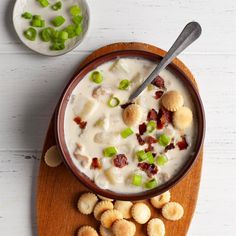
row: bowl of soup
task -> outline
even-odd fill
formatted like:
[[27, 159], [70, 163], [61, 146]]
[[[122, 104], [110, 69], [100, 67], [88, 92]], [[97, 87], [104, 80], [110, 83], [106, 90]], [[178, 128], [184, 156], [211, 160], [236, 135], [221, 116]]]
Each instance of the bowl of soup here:
[[132, 102], [128, 102], [129, 96], [150, 74], [161, 59], [158, 55], [149, 52], [135, 51], [119, 51], [102, 56], [85, 66], [69, 83], [64, 91], [59, 103], [56, 114], [55, 131], [58, 146], [65, 163], [73, 174], [88, 188], [98, 194], [108, 198], [124, 200], [140, 200], [160, 194], [169, 189], [181, 180], [191, 168], [198, 156], [203, 142], [205, 125], [203, 106], [197, 90], [185, 73], [173, 63], [163, 70], [147, 88]]

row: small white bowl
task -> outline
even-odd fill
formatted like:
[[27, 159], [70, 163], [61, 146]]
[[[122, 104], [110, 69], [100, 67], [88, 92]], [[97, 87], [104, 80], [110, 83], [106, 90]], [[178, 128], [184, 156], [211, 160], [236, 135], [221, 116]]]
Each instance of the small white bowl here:
[[[69, 52], [79, 45], [84, 39], [87, 34], [89, 28], [90, 22], [90, 13], [88, 5], [86, 0], [68, 0], [62, 2], [63, 6], [61, 10], [57, 11], [53, 11], [49, 6], [45, 8], [40, 7], [39, 3], [35, 0], [16, 0], [13, 11], [13, 22], [15, 30], [22, 43], [32, 50], [40, 54], [48, 56], [57, 56], [62, 55]], [[62, 15], [66, 18], [66, 22], [69, 20], [69, 15], [68, 11], [69, 7], [76, 4], [80, 6], [83, 18], [83, 26], [82, 24], [83, 29], [82, 33], [78, 36], [74, 38], [66, 40], [65, 46], [66, 45], [65, 49], [58, 51], [53, 51], [49, 49], [50, 45], [50, 42], [43, 42], [38, 36], [35, 41], [31, 41], [26, 39], [23, 34], [24, 30], [30, 27], [30, 20], [24, 19], [21, 15], [26, 11], [31, 13], [34, 15], [41, 15], [46, 21], [45, 27], [50, 26], [49, 21], [58, 15]], [[71, 23], [66, 23], [59, 27], [56, 29], [63, 29], [67, 25]], [[53, 5], [57, 0], [50, 1]], [[37, 31], [39, 32], [41, 28]]]

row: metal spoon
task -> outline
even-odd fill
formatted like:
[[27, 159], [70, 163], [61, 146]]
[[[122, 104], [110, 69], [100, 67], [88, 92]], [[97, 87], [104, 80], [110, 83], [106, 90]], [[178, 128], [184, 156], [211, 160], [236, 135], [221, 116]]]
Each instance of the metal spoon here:
[[200, 24], [196, 22], [189, 22], [185, 27], [172, 46], [160, 62], [148, 77], [129, 97], [129, 101], [133, 101], [147, 86], [149, 84], [158, 76], [161, 70], [162, 70], [171, 63], [171, 61], [200, 36], [202, 30]]

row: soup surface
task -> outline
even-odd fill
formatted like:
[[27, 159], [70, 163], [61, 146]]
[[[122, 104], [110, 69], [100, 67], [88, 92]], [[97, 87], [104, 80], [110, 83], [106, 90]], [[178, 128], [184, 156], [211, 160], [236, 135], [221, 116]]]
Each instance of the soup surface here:
[[169, 70], [163, 70], [153, 83], [146, 88], [133, 104], [127, 104], [129, 96], [147, 77], [157, 64], [144, 58], [123, 58], [108, 62], [101, 65], [86, 75], [76, 87], [69, 98], [65, 113], [64, 128], [66, 144], [71, 157], [76, 167], [101, 188], [117, 192], [127, 193], [144, 191], [161, 185], [173, 177], [192, 154], [192, 150], [195, 143], [196, 131], [195, 111], [188, 90], [178, 78]]

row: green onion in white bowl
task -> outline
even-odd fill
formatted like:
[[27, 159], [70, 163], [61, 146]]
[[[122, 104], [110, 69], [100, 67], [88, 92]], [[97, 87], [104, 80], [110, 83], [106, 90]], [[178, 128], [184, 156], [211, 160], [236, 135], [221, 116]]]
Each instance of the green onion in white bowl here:
[[46, 56], [57, 56], [62, 55], [70, 51], [79, 45], [85, 37], [88, 31], [90, 20], [89, 8], [85, 0], [17, 0], [14, 7], [13, 14], [13, 21], [16, 32], [23, 43], [32, 50]]

